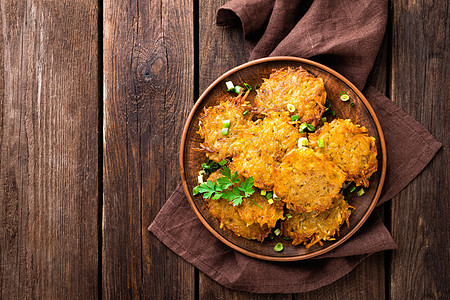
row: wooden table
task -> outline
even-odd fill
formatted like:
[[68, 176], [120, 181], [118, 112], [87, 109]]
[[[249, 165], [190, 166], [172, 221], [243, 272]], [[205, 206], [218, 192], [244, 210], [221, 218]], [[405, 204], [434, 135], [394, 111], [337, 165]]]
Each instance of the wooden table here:
[[398, 245], [397, 251], [374, 254], [341, 280], [316, 291], [295, 295], [258, 295], [232, 291], [219, 285], [169, 250], [146, 229], [179, 182], [178, 150], [183, 124], [197, 97], [221, 73], [247, 60], [241, 29], [218, 28], [214, 24], [215, 10], [226, 1], [151, 0], [91, 0], [1, 0], [0, 76], [0, 299], [45, 298], [87, 298], [213, 299], [445, 299], [449, 294], [449, 140], [449, 126], [450, 49], [449, 1], [390, 1], [388, 25], [384, 41], [369, 81], [428, 129], [444, 146], [422, 173], [394, 199], [379, 210]]

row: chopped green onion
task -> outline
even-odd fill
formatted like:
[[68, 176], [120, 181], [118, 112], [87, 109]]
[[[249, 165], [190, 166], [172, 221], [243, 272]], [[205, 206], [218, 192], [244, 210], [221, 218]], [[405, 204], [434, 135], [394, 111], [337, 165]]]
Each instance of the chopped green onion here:
[[298, 121], [299, 117], [298, 115], [292, 115], [291, 117], [291, 121]]
[[245, 88], [248, 90], [252, 90], [251, 86], [249, 84], [245, 83], [244, 84]]
[[319, 149], [320, 148], [324, 148], [324, 143], [323, 139], [318, 139], [317, 141]]
[[327, 117], [323, 117], [322, 120], [322, 122], [327, 122]]
[[283, 250], [283, 244], [281, 243], [279, 243], [275, 245], [274, 250], [278, 252], [279, 252]]
[[247, 110], [246, 109], [243, 113], [244, 116], [248, 114], [250, 112]]
[[308, 124], [305, 122], [303, 122], [299, 127], [299, 132], [302, 133], [303, 133], [305, 129], [306, 129]]
[[353, 103], [352, 101], [350, 104], [351, 107], [354, 107], [355, 105], [354, 101]]
[[357, 195], [358, 193], [358, 196], [363, 196], [361, 195], [365, 194], [365, 192], [363, 188], [362, 188], [358, 191]]
[[199, 193], [197, 185], [196, 187], [194, 187], [192, 191], [194, 196], [198, 194]]
[[269, 236], [272, 241], [274, 238], [274, 237], [271, 233]]
[[201, 170], [201, 172], [200, 170], [198, 174], [201, 176], [202, 175], [206, 175], [206, 172], [203, 170]]
[[325, 107], [328, 108], [332, 107], [331, 106], [331, 103], [327, 97], [325, 104]]
[[315, 131], [315, 127], [313, 125], [309, 124], [307, 124], [307, 127], [309, 131]]
[[260, 194], [263, 196], [265, 196], [267, 192], [265, 191], [267, 190], [261, 190]]
[[281, 197], [277, 196], [274, 192], [273, 195], [273, 199], [276, 200], [281, 200]]
[[235, 93], [239, 94], [241, 92], [242, 88], [241, 86], [235, 86], [234, 89]]
[[281, 232], [280, 229], [277, 228], [274, 232], [274, 234], [278, 236], [278, 234], [279, 236]]
[[292, 216], [291, 214], [290, 214], [286, 214], [286, 216], [288, 219], [293, 217]]
[[350, 189], [349, 192], [351, 193], [355, 191], [356, 190], [356, 186], [353, 185]]
[[288, 241], [290, 239], [284, 236], [282, 236], [283, 239]]
[[345, 91], [341, 91], [340, 94], [341, 96], [347, 94], [347, 92]]
[[233, 85], [232, 81], [227, 81], [226, 83], [227, 91], [230, 91], [234, 89], [234, 85]]
[[273, 197], [273, 193], [272, 192], [268, 192], [266, 195], [267, 200], [268, 199], [271, 199]]
[[335, 117], [336, 115], [336, 111], [333, 110], [332, 112], [332, 116]]
[[204, 176], [200, 175], [198, 177], [198, 184], [204, 183], [203, 182], [203, 177]]
[[269, 204], [273, 204], [274, 203], [273, 199], [269, 199], [268, 202]]
[[221, 166], [223, 166], [227, 164], [227, 160], [225, 159], [224, 159], [220, 161], [219, 164]]
[[298, 144], [299, 149], [300, 147], [304, 147], [308, 146], [308, 139], [304, 137], [300, 138], [299, 137]]
[[222, 123], [222, 127], [225, 128], [229, 128], [231, 123], [230, 124], [230, 120], [223, 120]]
[[294, 105], [290, 104], [287, 105], [287, 110], [290, 112], [294, 112], [295, 110], [295, 109]]
[[227, 135], [229, 131], [229, 128], [222, 128], [222, 135]]
[[344, 102], [349, 100], [351, 98], [346, 94], [342, 94], [340, 97], [341, 101], [345, 101]]

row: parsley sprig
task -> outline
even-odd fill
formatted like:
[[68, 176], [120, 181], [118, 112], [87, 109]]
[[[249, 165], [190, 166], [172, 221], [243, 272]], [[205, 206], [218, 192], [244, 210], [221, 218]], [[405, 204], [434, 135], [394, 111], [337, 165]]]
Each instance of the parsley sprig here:
[[246, 178], [243, 182], [239, 180], [239, 176], [237, 172], [232, 173], [228, 167], [224, 166], [223, 167], [220, 173], [224, 176], [218, 178], [215, 182], [211, 180], [207, 180], [207, 182], [202, 183], [194, 188], [195, 194], [202, 193], [204, 198], [212, 199], [216, 200], [220, 198], [225, 199], [230, 202], [235, 206], [242, 204], [244, 198], [246, 198], [262, 209], [262, 207], [249, 198], [254, 192], [253, 185], [254, 182], [253, 177]]

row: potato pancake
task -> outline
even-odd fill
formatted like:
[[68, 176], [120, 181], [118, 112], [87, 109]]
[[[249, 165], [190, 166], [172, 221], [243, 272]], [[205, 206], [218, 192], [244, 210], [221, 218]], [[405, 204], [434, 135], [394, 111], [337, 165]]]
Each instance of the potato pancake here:
[[275, 169], [274, 193], [286, 203], [288, 209], [295, 210], [300, 213], [309, 212], [315, 212], [316, 214], [329, 208], [332, 206], [332, 202], [339, 194], [339, 192], [346, 178], [345, 174], [334, 164], [321, 155], [316, 153], [311, 148], [302, 147], [290, 151], [282, 160], [282, 163]]
[[348, 224], [349, 217], [351, 213], [350, 207], [346, 201], [344, 201], [343, 196], [341, 196], [333, 202], [333, 206], [327, 210], [315, 215], [311, 213], [305, 213], [301, 214], [295, 211], [288, 211], [293, 216], [290, 218], [286, 218], [282, 223], [281, 228], [283, 235], [293, 239], [292, 244], [297, 245], [303, 243], [308, 248], [317, 243], [323, 244], [321, 241], [334, 240], [333, 236], [338, 233], [341, 225], [345, 222]]
[[295, 111], [290, 111], [290, 115], [299, 115], [299, 122], [304, 122], [316, 126], [319, 122], [323, 113], [325, 110], [326, 92], [322, 78], [314, 76], [301, 67], [296, 68], [285, 68], [276, 70], [270, 75], [269, 79], [265, 79], [258, 90], [255, 99], [255, 105], [262, 113], [288, 111], [288, 105], [292, 105]]
[[254, 181], [254, 185], [260, 189], [269, 190], [273, 189], [274, 170], [275, 166], [279, 164], [286, 153], [297, 146], [299, 135], [298, 129], [291, 124], [289, 116], [284, 113], [272, 113], [251, 128], [245, 133], [246, 137], [247, 145], [240, 154], [233, 158], [233, 168], [241, 175], [248, 178], [253, 175]]
[[[208, 208], [213, 216], [219, 220], [221, 229], [224, 226], [240, 236], [250, 239], [254, 239], [262, 241], [276, 224], [279, 219], [284, 219], [283, 214], [283, 204], [279, 201], [270, 205], [265, 197], [260, 195], [259, 190], [250, 196], [251, 201], [244, 198], [242, 205], [234, 206], [226, 200], [221, 198], [217, 200], [211, 199], [205, 199]], [[208, 180], [216, 181], [222, 175], [219, 170], [210, 175]], [[241, 175], [240, 180], [245, 180]]]
[[[343, 170], [347, 175], [347, 180], [353, 181], [358, 185], [369, 186], [368, 178], [377, 170], [378, 163], [377, 158], [377, 151], [375, 143], [375, 138], [368, 136], [367, 129], [363, 126], [353, 124], [350, 120], [336, 119], [329, 123], [326, 123], [314, 133], [309, 135], [310, 145], [315, 151], [321, 153]], [[319, 138], [323, 143], [323, 147], [318, 147], [318, 142]]]
[[[223, 102], [218, 105], [204, 109], [199, 121], [199, 135], [204, 138], [204, 142], [200, 144], [200, 150], [205, 152], [207, 157], [212, 160], [218, 162], [225, 158], [234, 156], [240, 153], [245, 146], [245, 142], [243, 138], [242, 132], [252, 127], [253, 123], [251, 120], [251, 112], [243, 116], [244, 111], [250, 111], [251, 107], [248, 102], [244, 101], [242, 94], [237, 97]], [[227, 135], [222, 134], [223, 124], [227, 119], [230, 123]]]

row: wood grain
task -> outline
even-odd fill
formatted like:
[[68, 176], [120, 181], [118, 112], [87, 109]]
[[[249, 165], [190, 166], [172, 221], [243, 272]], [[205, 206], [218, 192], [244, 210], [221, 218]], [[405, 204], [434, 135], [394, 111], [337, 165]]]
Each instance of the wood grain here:
[[1, 111], [0, 153], [0, 299], [42, 298], [46, 299], [67, 298], [88, 298], [97, 296], [98, 286], [98, 220], [97, 216], [98, 202], [98, 64], [98, 34], [97, 27], [98, 7], [96, 1], [10, 1], [1, 1], [0, 74]]
[[393, 41], [391, 52], [392, 58], [392, 84], [391, 88], [392, 100], [430, 131], [444, 146], [417, 178], [392, 201], [392, 233], [399, 247], [393, 254], [391, 266], [390, 283], [390, 298], [395, 299], [409, 299], [413, 298], [446, 299], [450, 293], [449, 283], [450, 258], [448, 248], [450, 241], [450, 229], [448, 221], [450, 217], [449, 190], [449, 123], [448, 87], [450, 86], [449, 50], [450, 32], [449, 5], [448, 1], [439, 1], [431, 3], [427, 1], [394, 1], [391, 6], [393, 17], [392, 37]]
[[155, 299], [193, 299], [195, 291], [194, 268], [170, 251], [146, 230], [148, 226], [176, 186], [179, 176], [177, 161], [179, 143], [183, 121], [192, 105], [193, 93], [193, 3], [188, 1], [131, 1], [109, 0], [104, 2], [104, 137], [103, 260], [103, 293], [106, 298], [143, 296]]

